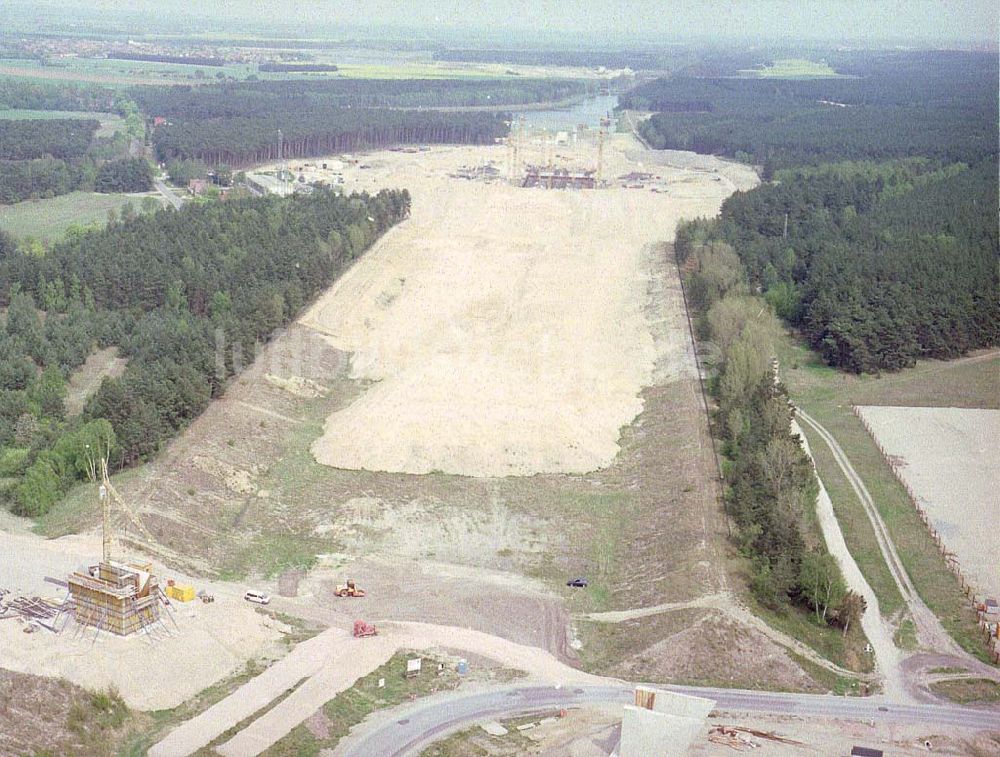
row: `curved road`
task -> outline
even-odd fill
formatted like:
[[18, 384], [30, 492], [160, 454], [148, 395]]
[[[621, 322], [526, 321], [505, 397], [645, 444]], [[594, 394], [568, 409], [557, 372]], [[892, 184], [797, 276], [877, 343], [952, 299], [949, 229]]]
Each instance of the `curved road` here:
[[[431, 743], [479, 721], [501, 719], [556, 709], [599, 703], [628, 704], [633, 701], [633, 687], [624, 684], [617, 686], [583, 686], [558, 688], [549, 686], [512, 686], [464, 695], [448, 694], [430, 697], [411, 705], [387, 712], [356, 728], [354, 733], [341, 741], [333, 754], [344, 757], [365, 757], [376, 754], [386, 757], [401, 757], [417, 754]], [[663, 688], [685, 694], [707, 697], [716, 701], [716, 710], [735, 712], [760, 712], [790, 716], [834, 718], [879, 723], [914, 723], [941, 725], [978, 730], [1000, 728], [1000, 712], [965, 707], [928, 705], [896, 705], [873, 699], [673, 686]]]

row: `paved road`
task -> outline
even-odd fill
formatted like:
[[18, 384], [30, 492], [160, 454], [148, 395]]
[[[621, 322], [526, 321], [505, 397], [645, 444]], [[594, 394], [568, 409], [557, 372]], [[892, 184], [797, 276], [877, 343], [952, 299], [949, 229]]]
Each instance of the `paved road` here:
[[178, 209], [183, 205], [183, 200], [178, 196], [162, 181], [157, 179], [158, 180], [154, 180], [154, 186], [161, 194], [174, 208]]
[[[482, 720], [499, 719], [560, 708], [599, 703], [626, 704], [633, 700], [633, 687], [623, 684], [619, 686], [583, 686], [562, 688], [529, 686], [508, 687], [466, 695], [449, 694], [427, 698], [413, 705], [385, 713], [343, 740], [333, 753], [339, 757], [365, 757], [376, 754], [385, 757], [401, 757], [417, 754], [430, 743]], [[732, 712], [757, 712], [804, 717], [819, 717], [882, 723], [914, 723], [941, 725], [978, 730], [1000, 728], [1000, 713], [953, 706], [885, 704], [879, 700], [841, 697], [668, 686], [670, 690], [714, 699], [718, 710]]]

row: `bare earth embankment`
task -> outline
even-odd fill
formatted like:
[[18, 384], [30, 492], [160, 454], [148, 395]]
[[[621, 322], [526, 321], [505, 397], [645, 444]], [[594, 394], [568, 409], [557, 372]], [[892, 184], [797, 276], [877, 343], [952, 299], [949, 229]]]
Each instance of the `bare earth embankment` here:
[[961, 408], [859, 406], [858, 410], [893, 463], [897, 472], [913, 491], [948, 548], [954, 552], [964, 572], [979, 589], [993, 596], [1000, 595], [1000, 531], [995, 527], [1000, 518], [1000, 473], [996, 458], [1000, 443], [1000, 410]]

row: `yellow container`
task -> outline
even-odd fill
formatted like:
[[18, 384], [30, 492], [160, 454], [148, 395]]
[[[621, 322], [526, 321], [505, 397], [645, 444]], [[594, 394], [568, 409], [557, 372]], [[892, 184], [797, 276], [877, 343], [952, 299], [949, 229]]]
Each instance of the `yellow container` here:
[[167, 587], [167, 595], [172, 599], [182, 602], [187, 602], [195, 600], [195, 591], [193, 586], [175, 584], [175, 585]]

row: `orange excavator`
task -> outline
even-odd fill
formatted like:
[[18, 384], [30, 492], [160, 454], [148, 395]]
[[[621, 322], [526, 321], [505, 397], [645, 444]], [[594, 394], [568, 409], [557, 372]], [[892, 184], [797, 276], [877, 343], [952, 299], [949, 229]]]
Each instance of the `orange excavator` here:
[[336, 596], [341, 597], [363, 598], [367, 593], [362, 589], [357, 588], [354, 581], [349, 579], [345, 584], [337, 584], [335, 592]]

